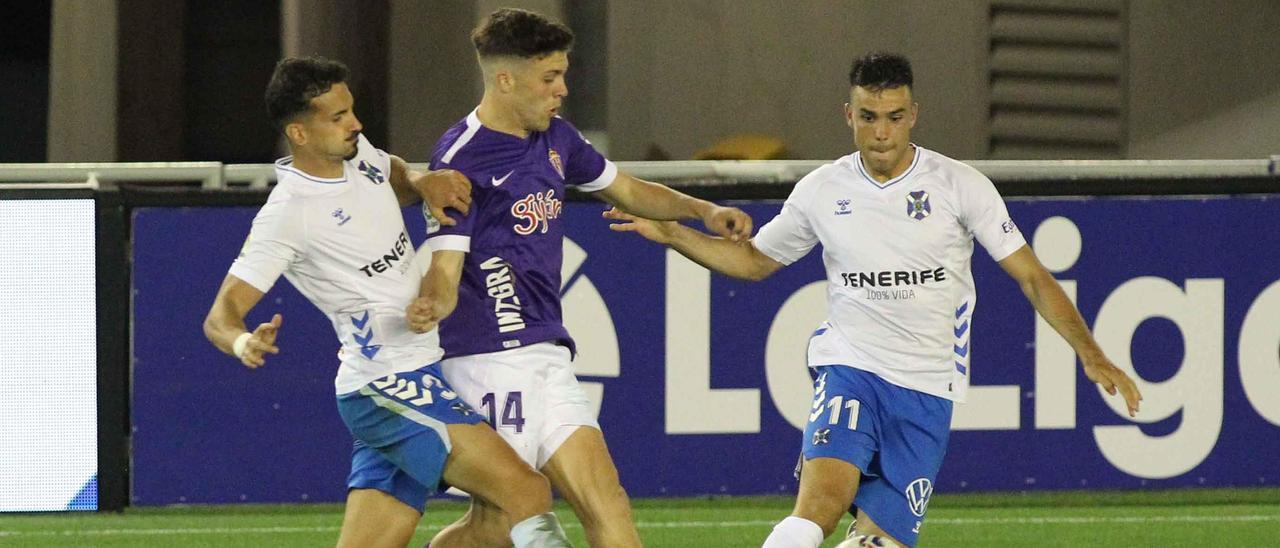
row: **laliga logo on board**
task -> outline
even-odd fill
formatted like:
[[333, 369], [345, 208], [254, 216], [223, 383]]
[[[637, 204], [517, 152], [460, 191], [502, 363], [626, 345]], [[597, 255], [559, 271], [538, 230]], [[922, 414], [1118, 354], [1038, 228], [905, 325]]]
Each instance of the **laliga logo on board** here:
[[603, 396], [604, 384], [585, 380], [590, 377], [601, 377], [616, 378], [620, 373], [620, 356], [615, 327], [610, 312], [599, 291], [585, 275], [578, 273], [588, 254], [568, 237], [563, 242], [563, 258], [561, 272], [561, 295], [564, 325], [576, 342], [579, 356], [572, 363], [581, 385], [594, 407], [594, 411], [598, 416]]

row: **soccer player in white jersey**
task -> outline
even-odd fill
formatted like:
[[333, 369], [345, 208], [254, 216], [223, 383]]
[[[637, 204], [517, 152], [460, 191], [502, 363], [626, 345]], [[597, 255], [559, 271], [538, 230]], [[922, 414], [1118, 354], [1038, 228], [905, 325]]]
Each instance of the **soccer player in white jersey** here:
[[1087, 377], [1113, 395], [1120, 392], [1133, 416], [1141, 398], [1132, 380], [1103, 354], [1074, 305], [1025, 242], [991, 181], [969, 166], [913, 144], [909, 138], [919, 110], [912, 97], [913, 76], [908, 60], [894, 54], [870, 54], [854, 61], [850, 75], [851, 95], [844, 112], [858, 151], [815, 170], [798, 182], [778, 215], [745, 245], [721, 240], [673, 223], [652, 222], [615, 211], [606, 212], [615, 230], [630, 231], [669, 246], [707, 268], [742, 279], [759, 280], [797, 260], [821, 242], [828, 283], [828, 319], [819, 326], [809, 344], [807, 361], [816, 374], [814, 401], [803, 439], [799, 492], [793, 512], [774, 528], [764, 547], [814, 548], [833, 532], [846, 508], [856, 516], [854, 538], [861, 536], [914, 547], [948, 441], [953, 401], [963, 402], [969, 379], [969, 335], [976, 299], [970, 264], [975, 238], [1019, 285], [1032, 305], [1078, 353]]
[[419, 292], [425, 269], [406, 233], [400, 208], [426, 197], [430, 208], [442, 214], [444, 205], [467, 210], [469, 185], [458, 172], [433, 172], [425, 175], [409, 170], [405, 162], [374, 147], [362, 134], [342, 63], [316, 58], [279, 61], [265, 94], [271, 121], [286, 137], [293, 156], [276, 161], [277, 184], [256, 217], [248, 239], [224, 281], [203, 325], [212, 344], [254, 369], [263, 365], [267, 355], [280, 352], [275, 341], [283, 319], [279, 314], [247, 333], [243, 319], [282, 274], [331, 320], [340, 343], [338, 372], [335, 381], [339, 413], [355, 439], [346, 510], [338, 546], [405, 546], [414, 533], [427, 497], [443, 483], [454, 485], [508, 512], [509, 540], [517, 546], [569, 546], [553, 512], [548, 481], [524, 462], [443, 380], [438, 363], [442, 356], [436, 331], [415, 332], [406, 324], [405, 310]]
[[[486, 87], [478, 108], [443, 134], [432, 155], [432, 169], [456, 169], [472, 180], [472, 208], [453, 225], [434, 230], [426, 238], [434, 253], [422, 301], [410, 311], [410, 324], [427, 330], [441, 320], [441, 340], [445, 350], [444, 373], [461, 397], [489, 417], [498, 431], [528, 463], [544, 473], [577, 514], [592, 545], [620, 548], [640, 545], [628, 501], [598, 425], [594, 410], [573, 374], [574, 341], [562, 323], [560, 298], [564, 221], [561, 216], [566, 188], [590, 192], [628, 211], [663, 219], [698, 219], [722, 236], [744, 240], [751, 232], [751, 218], [739, 209], [718, 206], [621, 173], [557, 113], [568, 91], [565, 82], [573, 36], [568, 28], [527, 10], [501, 9], [492, 14], [471, 34]], [[483, 501], [475, 501], [467, 515], [437, 536], [478, 545], [491, 545], [505, 518]]]

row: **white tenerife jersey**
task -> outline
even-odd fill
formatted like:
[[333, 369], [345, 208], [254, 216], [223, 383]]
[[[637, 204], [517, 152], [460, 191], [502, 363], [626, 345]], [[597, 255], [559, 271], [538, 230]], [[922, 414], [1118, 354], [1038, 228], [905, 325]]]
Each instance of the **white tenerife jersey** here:
[[977, 301], [970, 266], [975, 237], [996, 262], [1003, 259], [1026, 244], [992, 182], [972, 167], [917, 146], [912, 163], [902, 175], [881, 184], [866, 172], [858, 152], [818, 168], [798, 182], [778, 215], [761, 229], [752, 242], [762, 253], [787, 266], [821, 242], [827, 277], [828, 318], [811, 339], [808, 355], [809, 365], [847, 365], [874, 373], [891, 383], [955, 401], [964, 401], [968, 385], [971, 319]]
[[373, 380], [395, 373], [417, 369], [442, 358], [437, 329], [422, 335], [409, 330], [405, 317], [405, 309], [417, 293], [431, 253], [416, 253], [408, 236], [399, 204], [390, 185], [390, 159], [386, 153], [372, 146], [364, 136], [359, 137], [357, 156], [344, 162], [343, 177], [335, 179], [316, 178], [293, 167], [291, 157], [276, 161], [278, 183], [255, 218], [247, 242], [228, 272], [265, 293], [282, 274], [331, 320], [340, 344], [340, 364], [334, 384], [338, 394], [351, 392]]

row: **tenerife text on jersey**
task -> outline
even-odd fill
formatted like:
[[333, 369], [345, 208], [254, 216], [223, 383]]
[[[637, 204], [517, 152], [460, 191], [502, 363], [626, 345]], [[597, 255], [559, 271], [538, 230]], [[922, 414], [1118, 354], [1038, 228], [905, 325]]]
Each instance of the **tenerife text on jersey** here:
[[[406, 259], [406, 252], [412, 248], [408, 237], [406, 233], [402, 231], [389, 252], [385, 254], [379, 259], [359, 268], [369, 277], [373, 277], [375, 272], [380, 273], [385, 272], [393, 267], [396, 262]], [[409, 264], [406, 262], [400, 265], [401, 271]]]
[[931, 282], [940, 282], [946, 280], [946, 271], [942, 266], [932, 269], [906, 271], [908, 270], [869, 272], [844, 272], [840, 274], [845, 286], [857, 288], [864, 287], [888, 287], [906, 285], [919, 285]]

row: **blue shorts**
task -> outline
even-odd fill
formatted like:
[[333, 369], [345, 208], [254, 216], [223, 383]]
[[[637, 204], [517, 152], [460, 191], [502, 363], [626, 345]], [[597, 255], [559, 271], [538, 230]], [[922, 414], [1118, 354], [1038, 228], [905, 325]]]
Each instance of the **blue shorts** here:
[[861, 471], [861, 479], [851, 510], [860, 509], [894, 538], [910, 546], [915, 545], [937, 474], [946, 451], [952, 413], [952, 401], [888, 383], [873, 373], [841, 365], [816, 366], [815, 397], [805, 432], [802, 452], [804, 461], [820, 457], [834, 458], [851, 463]]
[[338, 395], [337, 402], [339, 413], [355, 439], [348, 489], [367, 488], [385, 492], [422, 513], [427, 497], [439, 489], [445, 461], [452, 448], [447, 428], [448, 424], [475, 424], [483, 422], [482, 417], [456, 395], [444, 381], [437, 363], [413, 371], [395, 374], [372, 382], [356, 391]]

